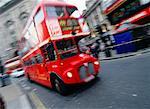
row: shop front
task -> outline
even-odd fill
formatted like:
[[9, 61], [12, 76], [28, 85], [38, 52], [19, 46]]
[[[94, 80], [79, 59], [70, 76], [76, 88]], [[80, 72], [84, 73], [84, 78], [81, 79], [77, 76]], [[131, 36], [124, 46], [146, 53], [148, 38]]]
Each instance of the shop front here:
[[150, 22], [150, 0], [146, 0], [144, 3], [144, 0], [118, 0], [115, 2], [107, 8], [104, 10], [103, 11], [105, 15], [107, 15], [108, 18], [112, 25], [116, 25], [121, 23], [128, 22], [139, 24], [145, 24]]
[[[108, 17], [108, 19], [112, 25], [114, 25], [116, 34], [114, 34], [115, 44], [118, 44], [118, 42], [119, 41], [127, 43], [129, 43], [129, 44], [121, 45], [122, 48], [126, 48], [123, 46], [128, 46], [130, 43], [130, 48], [131, 47], [135, 46], [136, 50], [142, 49], [149, 46], [150, 44], [146, 42], [145, 44], [146, 39], [147, 40], [150, 40], [150, 36], [149, 32], [150, 30], [149, 26], [150, 28], [149, 22], [150, 24], [150, 0], [108, 0], [110, 1], [114, 1], [109, 4], [107, 2], [107, 8], [105, 5], [105, 9], [103, 9], [104, 14]], [[132, 28], [131, 29], [130, 24], [134, 24], [136, 25]], [[119, 27], [121, 31], [117, 32], [117, 31]], [[124, 24], [128, 25], [130, 26], [124, 26]], [[123, 44], [124, 43], [119, 43], [119, 44]], [[122, 50], [121, 48], [118, 49]], [[134, 50], [133, 50], [131, 51], [136, 51]], [[128, 33], [126, 34], [123, 33]], [[116, 28], [117, 26], [117, 30]], [[140, 32], [139, 30], [140, 28]], [[130, 36], [129, 34], [130, 32]], [[132, 46], [131, 44], [132, 42]], [[126, 51], [125, 49], [124, 51]]]

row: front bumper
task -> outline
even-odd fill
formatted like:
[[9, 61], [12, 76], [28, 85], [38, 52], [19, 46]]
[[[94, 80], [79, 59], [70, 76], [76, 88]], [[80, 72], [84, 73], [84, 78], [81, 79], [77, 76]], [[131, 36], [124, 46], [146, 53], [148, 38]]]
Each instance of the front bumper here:
[[85, 71], [84, 70], [82, 71], [78, 70], [82, 67], [80, 67], [76, 70], [77, 71], [73, 73], [73, 77], [71, 78], [66, 77], [64, 80], [64, 83], [70, 85], [68, 84], [72, 85], [70, 84], [76, 84], [87, 83], [93, 80], [94, 78], [95, 80], [95, 78], [98, 74], [100, 71], [100, 67], [96, 66], [94, 66], [94, 72], [92, 73], [89, 72], [87, 67]]

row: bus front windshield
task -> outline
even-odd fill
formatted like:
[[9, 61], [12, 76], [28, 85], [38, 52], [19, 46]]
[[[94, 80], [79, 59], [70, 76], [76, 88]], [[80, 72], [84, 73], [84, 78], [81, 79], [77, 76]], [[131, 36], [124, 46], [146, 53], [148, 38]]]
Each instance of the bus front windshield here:
[[57, 45], [58, 52], [61, 58], [61, 59], [65, 59], [76, 55], [78, 52], [77, 46], [74, 44], [72, 39], [69, 39], [65, 40], [61, 40], [56, 42], [56, 47]]
[[76, 7], [66, 7], [67, 12], [70, 18], [71, 17], [76, 18], [80, 18], [81, 16], [80, 12], [79, 11]]

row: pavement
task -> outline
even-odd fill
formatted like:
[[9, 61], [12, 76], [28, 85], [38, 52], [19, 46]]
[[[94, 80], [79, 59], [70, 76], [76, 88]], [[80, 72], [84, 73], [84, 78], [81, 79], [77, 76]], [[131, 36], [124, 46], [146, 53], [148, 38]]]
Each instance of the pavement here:
[[6, 109], [32, 109], [31, 104], [29, 102], [28, 96], [25, 94], [23, 92], [17, 84], [13, 83], [11, 84], [10, 84], [4, 87], [0, 87], [0, 94], [3, 98], [3, 100], [5, 103]]
[[150, 52], [150, 48], [146, 48], [148, 49], [138, 51], [136, 52], [127, 53], [123, 54], [117, 54], [115, 50], [113, 50], [111, 51], [112, 55], [112, 57], [106, 57], [104, 53], [105, 52], [101, 52], [99, 56], [101, 61], [110, 60], [122, 58], [133, 56], [139, 55]]

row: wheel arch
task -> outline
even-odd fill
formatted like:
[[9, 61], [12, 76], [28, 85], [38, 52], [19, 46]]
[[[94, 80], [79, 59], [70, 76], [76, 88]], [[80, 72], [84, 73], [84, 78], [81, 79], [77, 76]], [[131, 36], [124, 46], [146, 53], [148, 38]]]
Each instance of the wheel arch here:
[[59, 79], [63, 82], [62, 78], [57, 74], [55, 73], [57, 72], [51, 72], [50, 75], [50, 79], [52, 87], [53, 89], [54, 85], [54, 81], [52, 81], [56, 78], [57, 78]]

